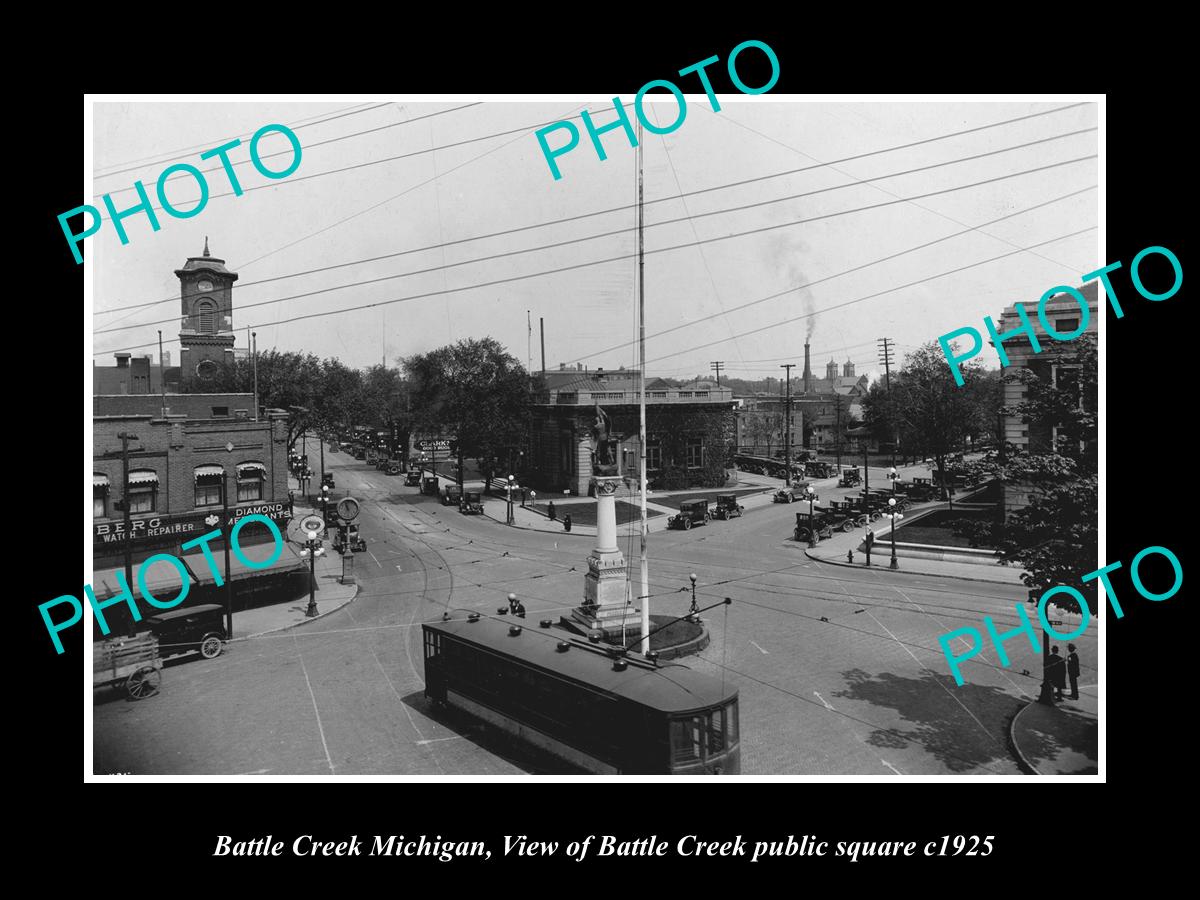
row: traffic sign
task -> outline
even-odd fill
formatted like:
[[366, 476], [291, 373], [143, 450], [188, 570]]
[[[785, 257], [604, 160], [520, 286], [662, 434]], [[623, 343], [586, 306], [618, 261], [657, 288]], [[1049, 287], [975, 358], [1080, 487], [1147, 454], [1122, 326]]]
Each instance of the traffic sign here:
[[349, 496], [339, 501], [337, 505], [337, 512], [340, 518], [346, 521], [351, 521], [358, 516], [360, 508], [359, 502]]
[[314, 514], [304, 517], [300, 524], [301, 530], [306, 533], [312, 531], [319, 533], [323, 532], [325, 527], [325, 522], [321, 517]]

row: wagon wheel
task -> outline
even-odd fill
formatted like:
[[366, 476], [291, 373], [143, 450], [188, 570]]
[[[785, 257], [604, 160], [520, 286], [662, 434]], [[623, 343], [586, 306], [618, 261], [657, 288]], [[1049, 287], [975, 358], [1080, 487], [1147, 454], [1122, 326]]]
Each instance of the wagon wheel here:
[[692, 526], [692, 522], [690, 518], [685, 518], [683, 521], [684, 530], [690, 530]]
[[157, 669], [147, 666], [139, 669], [130, 675], [125, 684], [127, 695], [134, 700], [140, 700], [155, 695], [159, 689], [161, 677]]

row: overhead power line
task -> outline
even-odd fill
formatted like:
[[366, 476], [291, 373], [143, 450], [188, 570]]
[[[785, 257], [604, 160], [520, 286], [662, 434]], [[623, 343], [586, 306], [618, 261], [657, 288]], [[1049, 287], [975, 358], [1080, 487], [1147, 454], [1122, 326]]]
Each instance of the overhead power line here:
[[[968, 184], [875, 204], [761, 227], [744, 231], [697, 240], [671, 246], [646, 250], [646, 254], [667, 252], [808, 223], [903, 203], [911, 199], [920, 199], [968, 189], [1087, 160], [1096, 157], [1091, 155], [992, 178]], [[410, 272], [384, 276], [282, 297], [240, 305], [241, 311], [336, 291], [373, 284], [398, 278], [440, 271], [459, 266], [559, 247], [594, 239], [626, 233], [632, 229], [626, 227], [606, 234], [583, 237], [530, 248], [505, 252], [453, 263], [441, 264]], [[449, 289], [445, 292], [455, 292], [502, 283], [622, 260], [630, 258], [634, 254], [624, 254], [617, 256], [524, 275], [457, 288]], [[169, 323], [176, 320], [178, 316], [130, 325], [115, 326], [93, 332], [97, 335]], [[382, 305], [437, 295], [436, 293], [422, 294], [372, 305]], [[749, 207], [744, 206], [704, 214], [709, 215], [725, 212], [740, 211]], [[984, 224], [990, 224], [1020, 213], [1013, 213]], [[677, 219], [652, 225], [672, 224], [685, 219]], [[780, 200], [751, 204], [751, 208], [767, 202], [782, 202]], [[368, 308], [370, 306], [349, 308], [341, 311]], [[932, 242], [937, 243], [956, 235], [951, 235]], [[698, 319], [677, 327], [682, 327], [702, 320]], [[706, 317], [712, 318], [726, 313], [722, 312]], [[794, 199], [793, 195], [782, 200]], [[731, 311], [744, 307], [734, 307]], [[325, 314], [335, 314], [337, 310]]]
[[[243, 283], [239, 287], [243, 289], [251, 286], [424, 252], [565, 223], [632, 209], [638, 204], [634, 203], [464, 238], [314, 268]], [[732, 212], [854, 187], [860, 184], [897, 177], [988, 157], [1097, 130], [1093, 127], [942, 162], [863, 179], [720, 210], [697, 213], [660, 222], [651, 223], [646, 227], [655, 227], [728, 212]], [[695, 195], [767, 180], [840, 163], [846, 160], [833, 160], [818, 166], [810, 166], [675, 194], [671, 196], [646, 201], [645, 205], [667, 202]], [[177, 296], [94, 311], [98, 315], [151, 306], [178, 300]], [[531, 250], [553, 247], [619, 234], [629, 229], [620, 229], [538, 247]], [[463, 265], [476, 260], [467, 260], [454, 265]], [[907, 202], [916, 198], [898, 198]], [[523, 249], [512, 253], [531, 252]], [[886, 149], [875, 153], [891, 152]]]
[[[221, 145], [235, 139], [244, 139], [254, 135], [252, 131], [215, 141], [211, 141], [160, 153], [149, 156], [101, 167], [128, 166], [125, 168], [103, 173], [97, 173], [93, 176], [98, 179], [111, 177], [155, 165], [159, 165], [183, 158], [183, 154], [200, 150], [204, 150]], [[332, 115], [322, 118], [325, 114], [302, 118], [286, 124], [295, 130], [349, 116], [372, 111], [393, 104], [389, 103], [381, 103], [360, 108], [363, 104], [337, 111]]]

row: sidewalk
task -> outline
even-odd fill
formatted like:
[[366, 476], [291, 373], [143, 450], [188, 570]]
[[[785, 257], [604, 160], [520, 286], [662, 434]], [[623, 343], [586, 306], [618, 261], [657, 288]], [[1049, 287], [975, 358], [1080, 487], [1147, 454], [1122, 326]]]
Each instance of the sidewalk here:
[[1079, 700], [1065, 700], [1050, 707], [1032, 701], [1019, 711], [1010, 725], [1010, 739], [1019, 758], [1028, 771], [1041, 775], [1081, 775], [1098, 773], [1098, 702], [1097, 685], [1081, 686]]
[[[314, 621], [340, 609], [355, 599], [358, 592], [358, 584], [341, 584], [342, 557], [332, 549], [330, 540], [325, 539], [325, 553], [317, 557], [315, 565], [316, 583], [315, 596], [320, 615], [310, 618], [306, 616], [308, 601], [307, 595], [296, 600], [252, 609], [235, 613], [233, 622], [235, 640], [283, 630]], [[284, 554], [292, 554], [297, 564], [308, 568], [309, 561], [299, 555], [307, 537], [300, 532], [299, 522], [306, 516], [315, 512], [298, 501], [294, 507], [294, 515], [287, 528]]]
[[[857, 528], [851, 533], [835, 532], [832, 538], [821, 539], [815, 548], [809, 548], [807, 544], [789, 540], [784, 546], [802, 549], [809, 558], [827, 564], [860, 569], [867, 569], [865, 552], [860, 550], [867, 530], [874, 530], [876, 537], [871, 556], [872, 565], [868, 568], [889, 570], [891, 555], [890, 539], [892, 523], [886, 519], [880, 519], [869, 524], [866, 529]], [[1021, 580], [1022, 569], [1014, 566], [950, 561], [909, 556], [897, 551], [898, 571], [1018, 586], [1023, 594], [1027, 590]], [[847, 561], [847, 551], [853, 551], [853, 563]], [[904, 534], [901, 527], [896, 535]]]

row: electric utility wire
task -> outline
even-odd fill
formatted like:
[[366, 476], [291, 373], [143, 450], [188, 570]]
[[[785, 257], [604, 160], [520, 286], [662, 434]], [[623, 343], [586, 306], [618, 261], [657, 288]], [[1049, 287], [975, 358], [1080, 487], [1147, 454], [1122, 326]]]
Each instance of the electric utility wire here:
[[[390, 275], [329, 287], [294, 295], [290, 295], [274, 299], [240, 304], [239, 309], [243, 310], [275, 304], [329, 292], [367, 285], [414, 275], [425, 274], [472, 263], [481, 262], [578, 243], [599, 238], [626, 234], [628, 229], [624, 228], [612, 232], [567, 240], [536, 247], [504, 252], [443, 265], [433, 266], [409, 272]], [[886, 202], [834, 212], [748, 230], [645, 251], [648, 254], [667, 252], [769, 231], [860, 212], [872, 210], [905, 202], [909, 197]], [[951, 193], [1080, 162], [1095, 158], [1095, 154], [991, 178], [981, 181], [917, 195], [917, 197], [927, 197]], [[629, 254], [622, 255], [514, 277], [449, 289], [450, 292], [468, 290], [474, 287], [483, 287], [575, 269], [608, 263], [629, 258]], [[169, 323], [177, 320], [177, 315], [172, 317], [129, 325], [111, 327], [94, 331], [95, 335], [136, 328]], [[720, 210], [698, 215], [714, 215], [723, 213], [740, 211], [751, 207], [794, 199], [802, 194], [725, 210]], [[385, 301], [381, 301], [383, 305], [431, 296], [441, 295], [442, 291]], [[331, 310], [324, 314], [332, 314], [366, 308], [380, 304], [372, 304], [368, 306], [353, 307], [342, 310]], [[938, 239], [922, 246], [926, 246], [975, 230], [970, 228], [963, 232]], [[673, 330], [715, 317], [718, 313], [677, 326]], [[684, 217], [679, 219], [651, 224], [656, 225], [674, 224], [688, 219]], [[792, 287], [780, 293], [787, 293], [798, 288]], [[1000, 218], [1009, 218], [1020, 213], [1013, 213]], [[1035, 209], [1047, 204], [1043, 203], [1029, 209]], [[902, 251], [892, 256], [901, 255], [910, 251]], [[833, 275], [821, 280], [827, 280], [839, 276]], [[754, 302], [765, 302], [766, 298]], [[594, 353], [585, 358], [598, 355]]]
[[[349, 261], [242, 283], [241, 288], [283, 279], [308, 275], [343, 267], [382, 260], [435, 249], [557, 225], [616, 212], [622, 212], [637, 207], [635, 203], [500, 230], [421, 247]], [[807, 166], [692, 190], [665, 197], [646, 200], [645, 205], [669, 202], [674, 200], [833, 166], [840, 163], [893, 152], [914, 145], [904, 144], [842, 158], [818, 165]], [[997, 150], [982, 155], [992, 155], [1074, 135], [1081, 132], [1071, 132]], [[95, 315], [174, 301], [179, 297], [171, 296], [159, 300], [95, 311]], [[966, 132], [956, 132], [925, 140], [919, 143], [948, 139]], [[1005, 120], [985, 127], [997, 127], [1017, 120]], [[919, 171], [914, 169], [898, 173], [893, 176]], [[932, 169], [955, 161], [931, 165]], [[238, 268], [244, 267], [263, 258], [259, 257]], [[962, 162], [978, 157], [965, 157]], [[824, 189], [833, 190], [841, 186]]]
[[[93, 174], [96, 179], [105, 178], [146, 167], [184, 158], [182, 154], [197, 150], [202, 150], [221, 145], [235, 139], [244, 139], [252, 136], [255, 132], [251, 131], [215, 142], [207, 142], [169, 151], [164, 151], [134, 160], [130, 160], [99, 167], [103, 169], [118, 166], [130, 167], [110, 172]], [[390, 102], [373, 105], [361, 104], [339, 110], [325, 118], [321, 118], [324, 113], [302, 118], [287, 124], [291, 129], [296, 130], [351, 115], [355, 115], [392, 105]], [[309, 119], [316, 119], [319, 121], [305, 121]], [[364, 106], [368, 108], [358, 108]]]
[[[318, 147], [336, 143], [372, 133], [413, 123], [421, 120], [443, 115], [482, 104], [479, 101], [406, 119], [348, 134], [310, 143], [302, 146], [305, 151]], [[293, 150], [289, 149], [260, 155], [257, 160], [261, 161], [284, 155], [293, 155]], [[224, 165], [218, 165], [213, 167], [199, 170], [201, 175], [224, 170]], [[231, 167], [244, 166], [250, 164], [253, 160], [248, 158], [230, 162]], [[110, 196], [132, 191], [136, 188], [132, 186], [107, 192]], [[98, 199], [103, 195], [95, 194], [92, 199]]]

